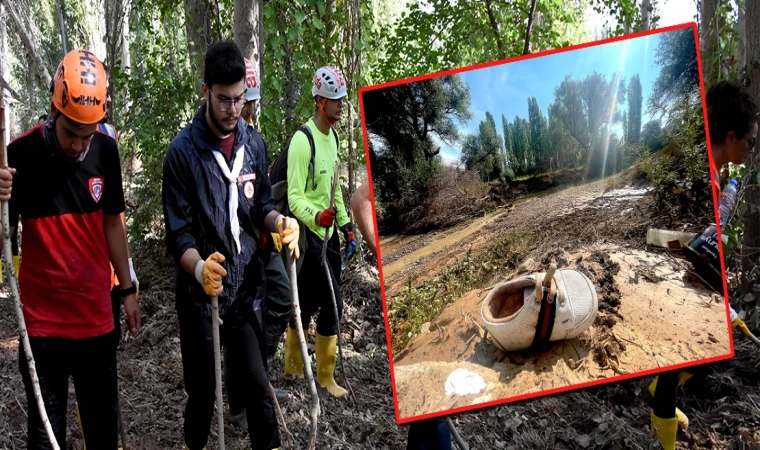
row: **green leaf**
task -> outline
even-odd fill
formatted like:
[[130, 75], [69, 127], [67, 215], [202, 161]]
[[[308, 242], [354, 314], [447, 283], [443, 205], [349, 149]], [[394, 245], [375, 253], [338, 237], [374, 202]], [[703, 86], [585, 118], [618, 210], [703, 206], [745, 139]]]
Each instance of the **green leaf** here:
[[324, 25], [320, 18], [316, 16], [312, 22], [315, 28], [319, 30], [323, 30], [324, 29]]
[[297, 25], [298, 24], [302, 23], [305, 18], [305, 14], [300, 10], [296, 10], [295, 13], [295, 17]]

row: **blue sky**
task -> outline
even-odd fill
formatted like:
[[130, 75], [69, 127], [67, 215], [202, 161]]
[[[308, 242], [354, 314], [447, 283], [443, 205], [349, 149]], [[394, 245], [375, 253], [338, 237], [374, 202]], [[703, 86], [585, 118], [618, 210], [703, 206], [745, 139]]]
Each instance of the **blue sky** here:
[[[494, 116], [499, 134], [502, 134], [502, 113], [512, 123], [516, 115], [528, 120], [528, 97], [535, 96], [544, 115], [548, 117], [548, 106], [554, 99], [554, 90], [568, 73], [575, 79], [582, 79], [596, 70], [610, 79], [614, 72], [622, 73], [627, 85], [632, 76], [638, 72], [642, 84], [643, 102], [642, 125], [650, 119], [646, 109], [646, 103], [659, 70], [653, 62], [660, 34], [655, 34], [546, 56], [463, 72], [459, 74], [470, 86], [472, 101], [470, 109], [474, 118], [459, 128], [462, 134], [475, 132], [480, 122], [485, 119], [485, 111], [490, 112]], [[460, 151], [440, 142], [443, 159], [450, 164], [460, 157]]]

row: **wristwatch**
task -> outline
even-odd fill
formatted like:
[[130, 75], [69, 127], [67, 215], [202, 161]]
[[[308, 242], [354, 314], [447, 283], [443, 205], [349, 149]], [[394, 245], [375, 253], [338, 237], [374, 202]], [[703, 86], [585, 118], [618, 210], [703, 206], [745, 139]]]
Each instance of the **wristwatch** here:
[[124, 298], [130, 295], [135, 294], [136, 294], [137, 290], [136, 286], [134, 284], [128, 288], [124, 289], [120, 289], [119, 293], [121, 298]]

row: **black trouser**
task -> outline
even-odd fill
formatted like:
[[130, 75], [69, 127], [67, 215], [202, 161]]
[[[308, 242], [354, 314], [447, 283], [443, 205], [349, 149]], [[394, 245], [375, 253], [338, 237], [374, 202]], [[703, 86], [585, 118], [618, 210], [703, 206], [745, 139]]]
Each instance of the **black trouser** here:
[[[267, 369], [270, 361], [276, 352], [280, 339], [293, 315], [291, 286], [279, 253], [271, 252], [266, 268], [266, 287], [264, 327], [266, 332], [266, 349]], [[225, 359], [225, 382], [230, 410], [233, 415], [243, 412], [244, 404], [243, 398], [240, 392], [242, 388], [239, 379], [231, 368], [235, 364], [230, 359], [226, 349], [224, 353]]]
[[674, 370], [658, 374], [658, 379], [654, 394], [652, 408], [654, 415], [660, 418], [666, 419], [675, 417], [676, 405], [680, 378], [682, 371], [695, 375], [703, 373], [707, 366], [701, 365], [687, 368]]
[[[261, 344], [264, 335], [254, 313], [242, 314], [226, 314], [222, 319], [224, 323], [219, 330], [221, 343], [228, 353], [228, 360], [235, 362], [231, 369], [240, 384], [240, 395], [244, 398], [249, 434], [253, 449], [272, 449], [280, 446], [278, 425], [268, 387], [269, 383]], [[215, 374], [211, 319], [202, 317], [198, 306], [184, 298], [177, 302], [185, 385], [188, 396], [184, 419], [185, 442], [190, 450], [200, 450], [206, 446], [214, 413], [215, 393]]]
[[407, 450], [451, 450], [452, 446], [451, 435], [442, 418], [433, 418], [412, 422], [409, 428], [408, 437]]
[[[323, 240], [310, 230], [306, 229], [307, 248], [302, 266], [298, 274], [298, 289], [302, 324], [304, 328], [308, 327], [312, 316], [320, 310], [317, 319], [317, 333], [323, 336], [330, 336], [337, 335], [339, 321], [343, 311], [343, 302], [339, 286], [341, 270], [340, 241], [335, 231], [328, 242], [327, 257], [330, 274], [330, 279], [326, 277], [325, 270], [322, 264], [322, 248]], [[335, 316], [329, 284], [332, 281], [338, 312], [338, 317]], [[296, 324], [290, 323], [293, 328]]]
[[[80, 339], [29, 337], [31, 347], [36, 366], [41, 391], [47, 414], [58, 443], [63, 449], [66, 445], [66, 416], [69, 376], [73, 377], [86, 447], [93, 449], [115, 450], [117, 446], [116, 371], [115, 333], [113, 331], [102, 336]], [[28, 405], [28, 450], [52, 449], [45, 430], [41, 423], [23, 346], [19, 345], [19, 367], [25, 387]]]
[[266, 332], [267, 357], [272, 358], [276, 352], [278, 345], [287, 326], [293, 316], [292, 295], [290, 282], [282, 259], [278, 253], [274, 252], [270, 254], [266, 270], [265, 324]]

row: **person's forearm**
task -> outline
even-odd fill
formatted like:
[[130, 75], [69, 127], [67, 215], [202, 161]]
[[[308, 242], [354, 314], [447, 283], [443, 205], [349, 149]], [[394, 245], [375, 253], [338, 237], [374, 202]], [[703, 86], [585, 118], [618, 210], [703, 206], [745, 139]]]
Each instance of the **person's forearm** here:
[[375, 256], [376, 254], [376, 248], [374, 222], [372, 211], [372, 207], [369, 196], [369, 190], [366, 183], [357, 189], [351, 200], [352, 208], [357, 225], [364, 238], [365, 242]]
[[119, 215], [104, 214], [104, 229], [109, 250], [111, 262], [117, 275], [119, 281], [119, 285], [123, 288], [128, 288], [132, 286], [129, 268], [127, 242], [126, 235]]
[[265, 230], [269, 232], [278, 232], [277, 227], [277, 219], [282, 214], [275, 210], [269, 212], [265, 218], [264, 222]]
[[125, 240], [127, 243], [127, 258], [131, 258], [128, 242], [127, 225], [126, 226], [125, 214], [122, 212], [120, 215], [122, 225], [124, 230]]
[[203, 261], [197, 249], [191, 248], [184, 252], [180, 260], [180, 264], [183, 269], [188, 273], [196, 277], [196, 270], [199, 262]]

